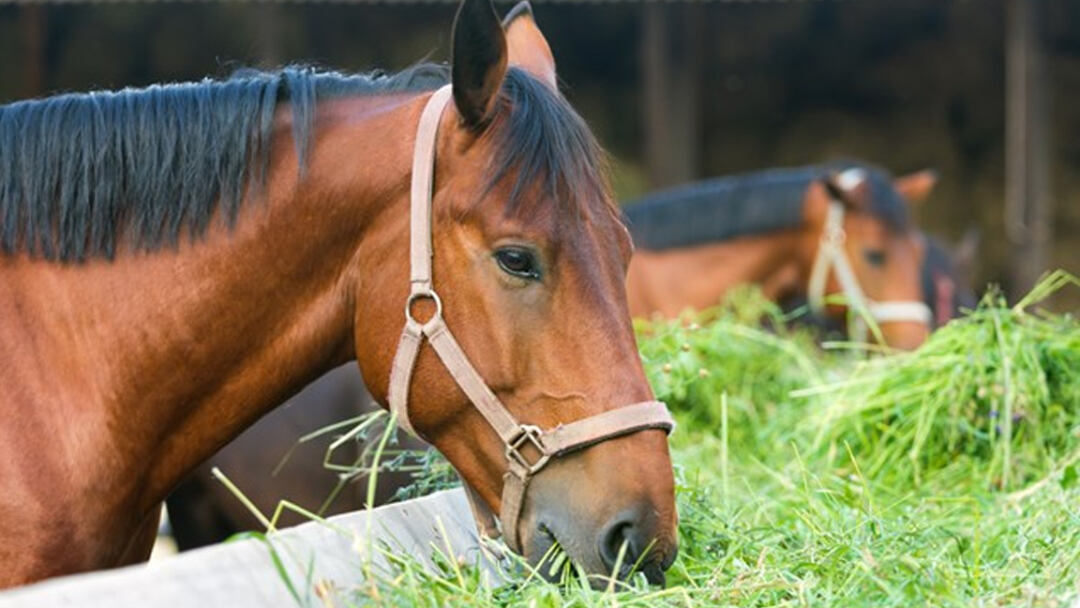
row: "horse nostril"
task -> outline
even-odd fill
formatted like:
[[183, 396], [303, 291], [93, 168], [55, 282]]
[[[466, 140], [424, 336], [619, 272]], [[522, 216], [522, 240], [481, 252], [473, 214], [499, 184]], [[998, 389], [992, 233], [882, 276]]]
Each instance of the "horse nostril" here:
[[[632, 569], [644, 573], [648, 581], [653, 584], [664, 585], [664, 572], [674, 561], [675, 551], [673, 547], [658, 554], [651, 547], [654, 541], [645, 531], [649, 526], [644, 526], [630, 517], [623, 515], [613, 519], [603, 530], [599, 542], [599, 553], [606, 570], [618, 578], [624, 578], [630, 574]], [[642, 559], [643, 555], [647, 550], [651, 554]], [[618, 572], [614, 571], [618, 563]]]
[[628, 564], [633, 565], [636, 558], [633, 554], [633, 544], [630, 535], [633, 525], [629, 520], [619, 518], [607, 526], [601, 534], [599, 552], [604, 565], [610, 572], [619, 560], [619, 554], [623, 549], [624, 542], [627, 545], [620, 564], [620, 570]]

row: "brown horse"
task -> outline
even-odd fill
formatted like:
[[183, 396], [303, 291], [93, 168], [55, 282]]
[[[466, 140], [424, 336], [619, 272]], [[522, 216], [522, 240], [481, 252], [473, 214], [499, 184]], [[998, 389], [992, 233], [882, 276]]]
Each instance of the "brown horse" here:
[[[451, 72], [423, 66], [392, 77], [347, 76], [303, 70], [238, 75], [230, 80], [51, 98], [0, 108], [0, 321], [2, 413], [0, 524], [0, 586], [140, 561], [151, 548], [161, 502], [182, 477], [266, 412], [331, 368], [355, 358], [373, 396], [387, 404], [392, 362], [406, 319], [435, 313], [445, 331], [422, 344], [405, 380], [414, 398], [408, 413], [413, 427], [444, 454], [487, 508], [500, 512], [504, 472], [539, 468], [520, 441], [542, 450], [547, 466], [534, 475], [510, 531], [524, 555], [535, 562], [556, 541], [589, 573], [608, 574], [623, 543], [651, 580], [660, 580], [676, 554], [674, 483], [668, 449], [655, 404], [621, 407], [652, 398], [637, 352], [623, 286], [632, 247], [604, 178], [602, 153], [586, 126], [557, 91], [551, 52], [527, 10], [516, 9], [504, 29], [488, 0], [464, 0], [454, 26]], [[406, 315], [410, 278], [410, 236], [429, 228], [438, 311], [431, 291]], [[558, 425], [590, 438], [614, 428], [624, 433], [568, 454], [547, 447], [582, 447]], [[434, 153], [434, 187], [426, 193], [410, 185], [416, 167], [429, 167]], [[513, 428], [488, 425], [496, 397], [504, 421], [528, 422]], [[430, 224], [417, 223], [417, 198], [430, 197]], [[453, 97], [443, 110], [430, 90], [447, 82]], [[450, 369], [442, 363], [449, 339], [461, 350]], [[461, 386], [461, 370], [471, 362], [471, 382]], [[434, 122], [417, 130], [422, 113]]]
[[928, 335], [932, 316], [924, 301], [920, 279], [920, 262], [924, 256], [924, 241], [910, 219], [907, 206], [925, 200], [936, 180], [934, 173], [926, 171], [893, 180], [881, 170], [862, 164], [843, 163], [838, 165], [777, 170], [706, 181], [665, 191], [629, 205], [624, 209], [637, 248], [628, 274], [627, 287], [631, 313], [635, 316], [658, 314], [673, 318], [687, 308], [700, 309], [716, 305], [727, 291], [740, 283], [760, 284], [769, 298], [779, 301], [804, 296], [830, 316], [844, 317], [847, 308], [825, 300], [825, 295], [841, 293], [851, 299], [860, 299], [879, 324], [885, 341], [894, 347], [910, 349], [920, 345]]
[[[335, 474], [322, 468], [326, 446], [305, 445], [293, 451], [279, 473], [271, 474], [284, 454], [289, 453], [299, 436], [368, 411], [369, 397], [365, 395], [359, 374], [348, 366], [332, 371], [289, 400], [288, 405], [271, 413], [205, 463], [167, 499], [175, 538], [182, 549], [215, 543], [243, 530], [259, 529], [260, 523], [225, 487], [210, 477], [211, 466], [220, 466], [262, 510], [272, 510], [279, 500], [287, 499], [313, 511], [323, 504], [339, 483]], [[976, 299], [969, 280], [959, 267], [973, 262], [974, 246], [970, 234], [956, 253], [934, 238], [926, 236], [919, 269], [926, 306], [933, 312], [933, 327], [941, 326], [965, 308], [973, 308]], [[745, 198], [755, 197], [756, 205], [775, 211], [778, 194], [796, 201], [806, 197], [799, 184], [787, 189], [779, 178], [794, 172], [788, 171], [739, 181]], [[328, 505], [327, 513], [339, 513], [364, 507], [366, 485], [353, 482]], [[925, 172], [894, 181], [908, 200], [922, 201], [933, 182], [933, 173]], [[381, 503], [392, 499], [396, 489], [412, 481], [408, 474], [389, 472], [380, 473], [377, 500]], [[740, 224], [745, 228], [751, 222], [733, 214], [716, 220], [726, 226]], [[792, 292], [790, 306], [804, 306], [807, 299]], [[422, 447], [405, 437], [406, 446], [411, 449]], [[779, 265], [789, 264], [791, 260], [777, 259]], [[733, 234], [728, 240], [734, 241], [742, 237]], [[734, 182], [724, 181], [728, 188]]]

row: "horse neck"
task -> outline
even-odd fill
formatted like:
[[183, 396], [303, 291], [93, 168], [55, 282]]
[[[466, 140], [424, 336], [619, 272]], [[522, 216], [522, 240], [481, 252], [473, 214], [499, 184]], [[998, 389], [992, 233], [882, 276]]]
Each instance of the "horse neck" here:
[[636, 317], [658, 314], [672, 319], [688, 308], [699, 310], [717, 305], [731, 288], [744, 283], [759, 284], [769, 299], [782, 299], [805, 287], [806, 267], [802, 260], [805, 247], [805, 230], [800, 228], [686, 248], [660, 251], [638, 250], [632, 259], [627, 279], [627, 287], [631, 314]]
[[[399, 240], [405, 238], [408, 212], [386, 213], [407, 194], [411, 143], [399, 131], [414, 124], [420, 105], [405, 97], [342, 100], [319, 110], [316, 135], [302, 182], [287, 125], [281, 125], [275, 138], [271, 170], [259, 201], [248, 201], [231, 230], [220, 219], [202, 240], [152, 254], [121, 253], [114, 262], [96, 261], [77, 267], [26, 261], [0, 268], [0, 283], [16, 284], [25, 297], [13, 307], [24, 312], [14, 325], [43, 329], [18, 341], [36, 351], [27, 360], [53, 360], [65, 371], [65, 380], [36, 395], [35, 405], [65, 421], [74, 416], [95, 429], [68, 434], [66, 452], [82, 472], [85, 485], [93, 487], [95, 473], [142, 487], [134, 500], [147, 509], [159, 502], [181, 477], [262, 415], [321, 374], [354, 357], [352, 291], [367, 276], [356, 270], [358, 253], [370, 239], [390, 246], [386, 216], [402, 216], [391, 229]], [[407, 274], [404, 264], [385, 259], [370, 272]], [[44, 369], [39, 382], [44, 387], [54, 370]]]

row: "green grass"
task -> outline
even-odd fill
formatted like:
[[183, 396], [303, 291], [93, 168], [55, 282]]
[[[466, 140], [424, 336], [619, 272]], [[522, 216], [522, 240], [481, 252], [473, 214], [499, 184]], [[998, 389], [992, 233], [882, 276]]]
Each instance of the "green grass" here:
[[680, 423], [672, 439], [680, 514], [680, 557], [669, 574], [667, 589], [648, 588], [639, 579], [613, 594], [596, 591], [572, 581], [561, 586], [544, 582], [522, 570], [506, 586], [490, 587], [476, 572], [444, 559], [441, 574], [426, 573], [411, 559], [399, 560], [396, 575], [380, 575], [336, 599], [336, 605], [452, 606], [1068, 606], [1080, 593], [1080, 326], [1075, 317], [1039, 312], [1038, 300], [1078, 280], [1058, 272], [1013, 308], [992, 292], [974, 313], [941, 329], [918, 352], [869, 357], [848, 349], [821, 351], [807, 332], [782, 328], [782, 314], [750, 293], [693, 321], [639, 324], [638, 330], [647, 372], [659, 397], [669, 403]]

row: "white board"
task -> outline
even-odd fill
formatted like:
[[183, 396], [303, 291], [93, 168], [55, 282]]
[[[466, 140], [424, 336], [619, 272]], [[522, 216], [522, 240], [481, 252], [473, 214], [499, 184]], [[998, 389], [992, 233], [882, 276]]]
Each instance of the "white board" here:
[[[313, 522], [279, 531], [269, 538], [304, 604], [321, 605], [308, 581], [308, 567], [312, 568], [311, 581], [330, 583], [335, 589], [348, 589], [362, 583], [365, 559], [371, 558], [370, 567], [386, 568], [386, 562], [378, 548], [381, 543], [430, 564], [436, 548], [445, 555], [449, 546], [455, 557], [480, 566], [489, 576], [497, 577], [498, 568], [480, 547], [478, 534], [462, 489], [444, 491], [410, 501], [333, 517], [327, 523]], [[270, 548], [261, 540], [247, 539], [182, 553], [178, 556], [149, 564], [59, 578], [0, 593], [0, 608], [83, 606], [91, 608], [119, 608], [157, 606], [184, 608], [289, 606], [297, 604], [272, 561]]]

